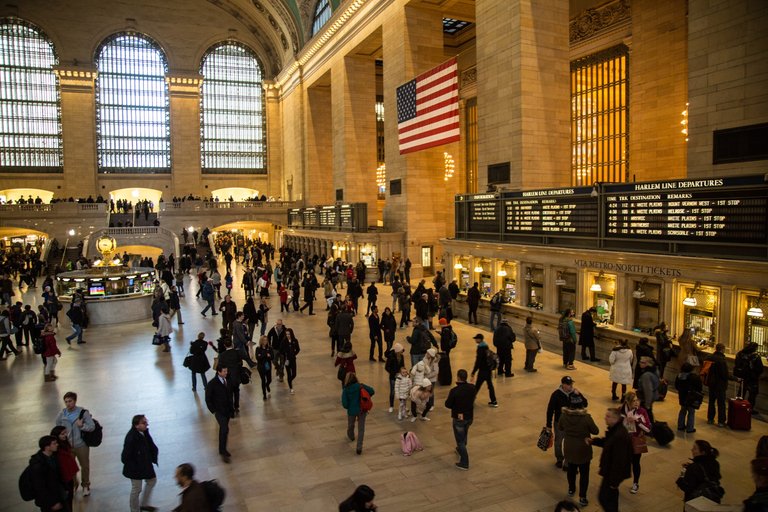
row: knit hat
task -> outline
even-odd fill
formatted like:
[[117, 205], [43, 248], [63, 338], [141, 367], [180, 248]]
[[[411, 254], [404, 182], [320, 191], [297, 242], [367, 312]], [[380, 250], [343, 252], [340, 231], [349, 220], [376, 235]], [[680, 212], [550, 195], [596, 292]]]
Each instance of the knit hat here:
[[375, 494], [373, 490], [369, 486], [365, 485], [361, 485], [356, 488], [353, 495], [353, 498], [361, 503], [366, 503], [371, 501], [375, 498]]
[[395, 343], [393, 346], [393, 349], [395, 353], [401, 353], [404, 351], [404, 347], [399, 343]]
[[429, 349], [428, 348], [427, 354], [434, 358], [437, 354], [437, 349], [433, 347]]
[[439, 325], [444, 326], [448, 325], [449, 323], [447, 319], [448, 318], [442, 317], [439, 320]]
[[422, 381], [421, 387], [428, 387], [432, 385], [432, 383], [429, 379], [425, 378]]

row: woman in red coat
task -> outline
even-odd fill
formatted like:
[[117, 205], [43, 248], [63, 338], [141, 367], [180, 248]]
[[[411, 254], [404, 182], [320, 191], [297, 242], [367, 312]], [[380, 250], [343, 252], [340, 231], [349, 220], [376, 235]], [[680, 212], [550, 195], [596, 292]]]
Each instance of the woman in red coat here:
[[46, 324], [42, 333], [41, 334], [44, 345], [44, 349], [42, 355], [45, 360], [45, 382], [51, 382], [56, 380], [55, 369], [57, 362], [57, 356], [62, 356], [57, 344], [54, 331], [51, 324]]
[[57, 461], [61, 479], [67, 491], [67, 502], [69, 505], [68, 510], [72, 510], [74, 493], [78, 485], [77, 476], [79, 469], [68, 438], [69, 433], [66, 427], [62, 426], [55, 426], [52, 430], [50, 435], [54, 437], [58, 440], [58, 449], [56, 453]]

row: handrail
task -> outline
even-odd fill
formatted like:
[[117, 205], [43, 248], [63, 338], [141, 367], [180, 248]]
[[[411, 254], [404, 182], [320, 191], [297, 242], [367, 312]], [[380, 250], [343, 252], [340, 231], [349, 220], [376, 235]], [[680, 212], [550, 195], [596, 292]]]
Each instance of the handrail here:
[[62, 212], [92, 212], [103, 213], [108, 210], [106, 203], [81, 203], [59, 202], [61, 203], [39, 204], [0, 204], [0, 212]]
[[165, 212], [177, 210], [214, 210], [237, 209], [255, 209], [278, 210], [295, 207], [301, 203], [294, 201], [244, 201], [224, 202], [188, 200], [181, 202], [166, 202], [160, 203], [159, 208], [160, 212]]

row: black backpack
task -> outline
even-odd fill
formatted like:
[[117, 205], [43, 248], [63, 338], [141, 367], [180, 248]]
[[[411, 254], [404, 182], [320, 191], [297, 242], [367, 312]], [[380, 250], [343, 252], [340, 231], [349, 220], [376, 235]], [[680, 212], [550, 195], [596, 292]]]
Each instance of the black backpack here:
[[748, 354], [738, 353], [735, 359], [735, 364], [733, 372], [733, 376], [737, 378], [743, 379], [748, 377], [750, 370], [750, 358]]
[[19, 491], [21, 496], [24, 501], [31, 501], [36, 499], [35, 489], [32, 477], [33, 466], [30, 464], [24, 469], [19, 478]]
[[558, 333], [560, 341], [567, 342], [573, 342], [569, 331], [568, 324], [567, 320], [564, 320], [559, 323], [558, 328]]
[[[95, 427], [93, 431], [85, 431], [81, 430], [81, 437], [83, 441], [87, 446], [92, 447], [97, 447], [101, 445], [103, 438], [103, 428], [99, 422], [94, 418], [92, 418], [94, 423]], [[78, 419], [82, 419], [86, 410], [82, 408]]]
[[212, 480], [204, 481], [200, 483], [202, 487], [209, 505], [211, 512], [215, 512], [219, 511], [221, 506], [225, 502], [226, 493], [225, 489], [218, 484], [217, 480]]

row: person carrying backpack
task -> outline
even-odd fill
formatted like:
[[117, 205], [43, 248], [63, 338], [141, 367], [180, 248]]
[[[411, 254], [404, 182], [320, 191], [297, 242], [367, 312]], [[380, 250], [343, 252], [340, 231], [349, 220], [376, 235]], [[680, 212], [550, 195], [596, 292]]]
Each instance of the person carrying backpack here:
[[576, 329], [573, 320], [575, 313], [573, 309], [566, 309], [560, 318], [558, 326], [558, 336], [563, 345], [563, 365], [566, 370], [575, 370], [574, 361], [575, 357], [577, 340]]
[[763, 372], [762, 358], [757, 352], [758, 344], [754, 342], [750, 342], [740, 351], [736, 354], [733, 376], [743, 380], [745, 392], [744, 398], [750, 402], [752, 409], [752, 414], [757, 414], [756, 407], [756, 400], [759, 390], [759, 383], [760, 377]]
[[35, 504], [42, 511], [64, 511], [68, 509], [64, 499], [67, 494], [66, 490], [60, 479], [55, 459], [55, 455], [58, 448], [58, 440], [53, 436], [48, 435], [40, 438], [38, 443], [39, 451], [30, 457], [29, 465], [22, 474], [19, 483], [22, 498], [28, 501], [34, 500]]
[[476, 357], [473, 369], [471, 373], [472, 377], [478, 374], [475, 386], [475, 392], [478, 392], [483, 382], [487, 382], [490, 400], [488, 405], [495, 408], [498, 407], [492, 377], [493, 379], [492, 370], [488, 362], [490, 349], [485, 341], [483, 333], [478, 333], [473, 338], [477, 345]]
[[367, 401], [370, 402], [370, 398], [375, 394], [374, 388], [359, 382], [354, 372], [348, 372], [345, 377], [344, 386], [341, 397], [342, 405], [347, 411], [347, 436], [350, 441], [355, 441], [355, 434], [354, 430], [356, 420], [358, 427], [356, 451], [357, 455], [362, 455], [363, 442], [365, 431], [365, 423], [368, 411], [364, 406], [361, 399], [364, 389], [367, 395]]

